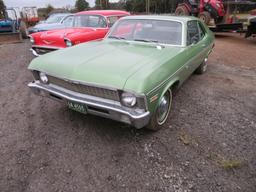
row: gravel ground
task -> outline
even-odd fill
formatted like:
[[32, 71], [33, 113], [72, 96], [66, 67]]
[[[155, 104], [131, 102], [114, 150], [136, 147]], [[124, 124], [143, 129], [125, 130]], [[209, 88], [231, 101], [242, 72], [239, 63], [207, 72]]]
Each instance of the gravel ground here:
[[27, 67], [32, 58], [29, 50], [29, 42], [5, 45], [0, 45], [0, 192], [78, 192], [82, 191], [99, 192], [134, 192], [138, 191], [185, 192], [195, 191], [206, 192], [256, 192], [256, 44], [256, 40], [246, 40], [238, 35], [219, 34], [216, 39], [216, 47], [209, 59], [209, 68], [207, 73], [201, 76], [194, 75], [185, 83], [175, 96], [171, 115], [165, 128], [155, 133], [144, 130], [136, 130], [126, 125], [109, 120], [93, 116], [85, 116], [67, 109], [64, 105], [51, 100], [34, 96], [26, 85], [32, 78]]

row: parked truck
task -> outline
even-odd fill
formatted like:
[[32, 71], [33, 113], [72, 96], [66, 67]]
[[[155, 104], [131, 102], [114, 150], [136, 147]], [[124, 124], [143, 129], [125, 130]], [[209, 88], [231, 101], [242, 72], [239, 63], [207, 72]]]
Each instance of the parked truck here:
[[[246, 22], [236, 21], [229, 18], [229, 5], [245, 5], [249, 4], [253, 5], [255, 3], [248, 1], [227, 1], [223, 2], [222, 0], [180, 0], [177, 6], [175, 13], [177, 15], [192, 15], [198, 17], [206, 23], [210, 28], [214, 32], [234, 32], [245, 33], [245, 37], [256, 36], [256, 17], [249, 17]], [[214, 25], [211, 25], [211, 20], [214, 20]]]
[[221, 0], [180, 0], [176, 9], [175, 14], [178, 15], [192, 15], [198, 17], [202, 20], [207, 24], [209, 24], [211, 19], [214, 19], [215, 23], [219, 23], [222, 22], [225, 15], [226, 14], [223, 3]]
[[21, 12], [22, 14], [23, 21], [29, 26], [35, 25], [35, 24], [39, 22], [39, 18], [37, 8], [35, 7], [23, 7]]
[[39, 19], [36, 7], [26, 7], [22, 8], [22, 10], [20, 13], [20, 9], [16, 7], [12, 8], [9, 8], [5, 9], [3, 18], [0, 18], [0, 45], [1, 43], [14, 42], [18, 42], [22, 40], [22, 38], [26, 38], [28, 37], [28, 33], [27, 26], [31, 26], [39, 21]]

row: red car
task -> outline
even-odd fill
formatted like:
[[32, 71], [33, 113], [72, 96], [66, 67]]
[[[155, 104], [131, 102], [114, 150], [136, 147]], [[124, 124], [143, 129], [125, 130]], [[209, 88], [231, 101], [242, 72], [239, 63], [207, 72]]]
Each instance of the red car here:
[[85, 42], [103, 39], [109, 30], [112, 25], [121, 17], [130, 15], [130, 13], [124, 11], [112, 10], [96, 10], [92, 11], [88, 11], [80, 12], [71, 17], [70, 21], [65, 23], [67, 27], [64, 29], [60, 29], [49, 31], [35, 33], [30, 36], [30, 40], [32, 44], [32, 50], [31, 48], [32, 53], [36, 56], [52, 51], [63, 48], [69, 47]]

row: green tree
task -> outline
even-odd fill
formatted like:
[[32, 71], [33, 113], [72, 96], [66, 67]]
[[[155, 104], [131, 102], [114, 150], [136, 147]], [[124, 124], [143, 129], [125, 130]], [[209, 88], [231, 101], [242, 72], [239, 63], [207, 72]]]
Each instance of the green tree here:
[[[145, 13], [149, 7], [149, 13], [158, 13], [156, 14], [165, 13], [174, 13], [177, 7], [178, 3], [184, 2], [181, 0], [120, 0], [118, 5], [114, 5], [119, 7], [117, 8], [120, 9], [125, 9], [133, 13], [141, 13], [139, 12]], [[242, 0], [235, 2], [237, 1], [231, 0], [223, 0], [223, 2], [225, 6], [226, 9], [228, 4], [232, 13], [235, 9], [236, 10], [240, 12], [249, 11], [253, 9], [256, 9], [256, 3], [252, 3], [252, 2], [256, 2], [256, 0], [242, 1]], [[101, 5], [104, 6], [104, 0], [96, 0], [96, 7], [101, 9]], [[111, 3], [109, 8], [115, 8], [113, 3]]]
[[75, 6], [78, 12], [79, 11], [83, 11], [89, 7], [89, 3], [85, 0], [76, 0]]
[[46, 8], [46, 14], [48, 15], [50, 13], [54, 10], [54, 7], [50, 4], [48, 4]]
[[127, 0], [126, 3], [125, 8], [127, 11], [134, 12], [146, 12], [146, 0]]
[[125, 9], [131, 12], [146, 12], [148, 6], [149, 10], [147, 10], [151, 13], [170, 13], [175, 11], [177, 4], [178, 0], [123, 0], [121, 1], [125, 2]]
[[3, 0], [0, 0], [0, 18], [4, 18], [5, 14], [5, 9], [6, 7]]
[[109, 0], [95, 0], [95, 8], [98, 9], [108, 9], [109, 7]]

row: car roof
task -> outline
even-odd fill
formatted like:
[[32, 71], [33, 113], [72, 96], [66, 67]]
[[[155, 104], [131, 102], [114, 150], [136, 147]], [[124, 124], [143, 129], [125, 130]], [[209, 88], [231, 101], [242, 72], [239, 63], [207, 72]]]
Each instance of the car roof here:
[[169, 15], [171, 16], [165, 15], [140, 15], [136, 16], [137, 15], [133, 16], [128, 16], [122, 19], [141, 19], [158, 20], [166, 20], [182, 22], [187, 22], [191, 20], [198, 20], [198, 18], [191, 16], [177, 16]]
[[74, 14], [77, 15], [88, 14], [99, 15], [107, 16], [116, 15], [130, 15], [130, 13], [125, 11], [117, 10], [93, 10], [89, 11], [85, 11]]
[[51, 13], [53, 14], [49, 14], [52, 15], [71, 15], [73, 13]]
[[61, 16], [65, 17], [73, 14], [69, 13], [52, 13], [54, 14], [50, 14], [49, 17], [54, 16]]

